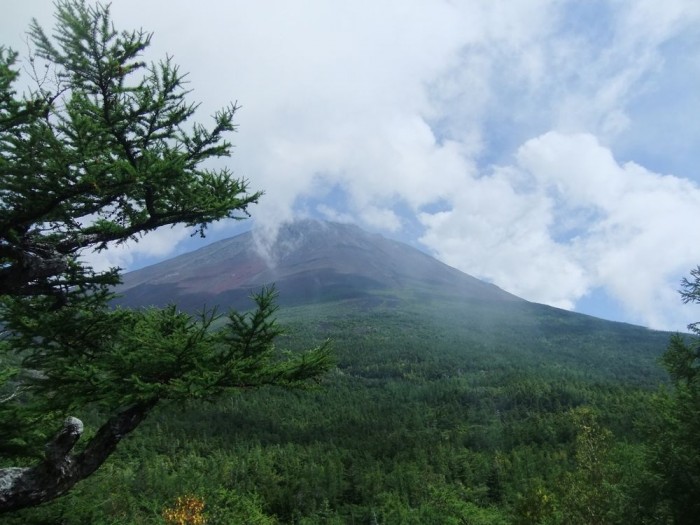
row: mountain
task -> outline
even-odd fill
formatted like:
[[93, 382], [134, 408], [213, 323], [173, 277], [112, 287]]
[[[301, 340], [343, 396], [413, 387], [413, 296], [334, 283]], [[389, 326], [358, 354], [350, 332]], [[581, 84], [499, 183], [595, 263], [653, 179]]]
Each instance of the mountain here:
[[127, 306], [164, 305], [175, 301], [183, 309], [198, 310], [204, 305], [243, 308], [249, 305], [248, 298], [252, 291], [274, 284], [278, 290], [281, 304], [292, 305], [325, 302], [343, 299], [364, 299], [369, 301], [381, 294], [383, 300], [411, 295], [417, 299], [424, 296], [484, 301], [523, 301], [497, 287], [474, 278], [442, 263], [420, 251], [407, 245], [376, 234], [370, 234], [354, 225], [304, 220], [282, 226], [274, 245], [265, 254], [258, 248], [251, 232], [217, 242], [198, 250], [146, 268], [125, 274], [118, 293], [125, 295], [119, 302]]
[[[275, 281], [280, 292], [277, 319], [284, 331], [275, 342], [280, 351], [297, 352], [329, 338], [336, 366], [312, 389], [292, 392], [279, 388], [244, 389], [209, 401], [165, 404], [126, 441], [103, 469], [62, 499], [54, 518], [13, 523], [54, 523], [72, 515], [74, 523], [150, 523], [159, 518], [157, 511], [180, 494], [196, 494], [206, 505], [207, 523], [350, 523], [421, 524], [594, 523], [603, 515], [608, 523], [652, 523], [667, 510], [643, 514], [655, 496], [647, 483], [658, 478], [647, 457], [656, 465], [659, 457], [648, 452], [669, 449], [658, 427], [666, 422], [673, 397], [654, 394], [667, 377], [657, 363], [668, 342], [669, 334], [525, 301], [447, 266], [410, 247], [348, 225], [305, 221], [285, 226], [264, 257], [248, 233], [124, 276], [123, 303], [137, 305], [176, 303], [197, 311], [203, 304], [249, 308], [248, 293]], [[691, 455], [673, 456], [670, 465], [683, 465]], [[104, 494], [116, 491], [119, 497], [103, 504]]]
[[[275, 243], [265, 251], [259, 249], [251, 232], [217, 242], [198, 250], [124, 275], [118, 303], [133, 307], [173, 303], [194, 313], [206, 307], [250, 309], [250, 294], [274, 283], [279, 293], [279, 318], [297, 338], [286, 342], [303, 346], [309, 342], [330, 337], [335, 341], [340, 363], [349, 371], [362, 362], [362, 370], [383, 370], [407, 359], [423, 363], [434, 358], [433, 373], [442, 376], [455, 370], [517, 367], [604, 380], [657, 384], [664, 377], [657, 360], [669, 341], [669, 334], [632, 325], [600, 319], [523, 300], [491, 284], [486, 283], [446, 265], [416, 249], [352, 225], [306, 220], [282, 226]], [[373, 350], [360, 356], [359, 348]]]

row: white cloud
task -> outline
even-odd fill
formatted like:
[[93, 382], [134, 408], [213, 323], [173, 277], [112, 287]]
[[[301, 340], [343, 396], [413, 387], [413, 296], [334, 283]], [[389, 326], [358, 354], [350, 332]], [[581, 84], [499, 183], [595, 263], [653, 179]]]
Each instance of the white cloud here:
[[[700, 4], [695, 0], [622, 0], [614, 2], [561, 2], [557, 0], [438, 2], [431, 0], [356, 1], [339, 4], [316, 0], [267, 0], [255, 2], [117, 0], [111, 4], [118, 27], [140, 27], [155, 32], [149, 60], [171, 54], [189, 75], [194, 100], [202, 100], [202, 118], [235, 99], [242, 103], [234, 157], [226, 163], [267, 193], [252, 211], [259, 227], [273, 237], [276, 225], [303, 212], [347, 220], [397, 233], [419, 220], [426, 228], [422, 240], [448, 262], [534, 300], [571, 308], [591, 289], [601, 288], [625, 305], [629, 320], [682, 329], [684, 321], [675, 293], [678, 279], [700, 260], [700, 254], [683, 238], [697, 221], [697, 186], [684, 178], [658, 175], [672, 167], [700, 182], [696, 166], [700, 127], [688, 125], [689, 116], [700, 112], [700, 98], [687, 96], [688, 80], [700, 74], [700, 60], [676, 60], [677, 55], [700, 56]], [[11, 4], [0, 21], [0, 34], [9, 35], [33, 13], [49, 24], [52, 0], [29, 0]], [[127, 266], [150, 254], [141, 243], [100, 257]], [[154, 238], [157, 253], [164, 255], [186, 236], [167, 231]], [[649, 107], [670, 107], [674, 110], [656, 116]]]
[[192, 229], [179, 225], [171, 228], [167, 227], [146, 234], [137, 241], [130, 241], [120, 244], [111, 243], [108, 249], [99, 252], [90, 250], [85, 250], [80, 257], [96, 271], [104, 271], [112, 268], [131, 269], [135, 261], [150, 259], [159, 259], [173, 254], [180, 243], [191, 236]]
[[395, 212], [389, 209], [384, 209], [370, 206], [363, 210], [363, 220], [368, 224], [377, 228], [392, 232], [395, 232], [401, 228], [401, 221]]
[[[526, 142], [518, 151], [516, 165], [474, 181], [471, 191], [454, 199], [450, 211], [421, 217], [428, 230], [422, 241], [452, 265], [493, 281], [527, 299], [570, 308], [591, 289], [602, 287], [626, 308], [631, 319], [656, 327], [667, 327], [692, 314], [682, 307], [675, 292], [679, 278], [700, 260], [700, 246], [693, 242], [696, 227], [700, 222], [700, 187], [690, 181], [667, 175], [653, 173], [631, 162], [620, 165], [608, 150], [589, 134], [568, 135], [551, 132]], [[535, 182], [521, 191], [516, 191], [515, 177], [530, 176]]]
[[423, 213], [420, 218], [427, 231], [420, 241], [436, 252], [440, 258], [449, 264], [481, 278], [485, 278], [514, 293], [528, 299], [571, 309], [576, 301], [586, 290], [581, 268], [567, 256], [567, 249], [554, 241], [549, 234], [555, 218], [552, 210], [553, 202], [538, 189], [521, 193], [516, 190], [518, 174], [513, 169], [497, 169], [492, 174], [473, 179], [449, 200], [452, 209], [433, 214]]
[[342, 213], [333, 208], [333, 207], [323, 204], [317, 206], [316, 211], [326, 220], [334, 222], [350, 224], [354, 223], [354, 217], [347, 213]]

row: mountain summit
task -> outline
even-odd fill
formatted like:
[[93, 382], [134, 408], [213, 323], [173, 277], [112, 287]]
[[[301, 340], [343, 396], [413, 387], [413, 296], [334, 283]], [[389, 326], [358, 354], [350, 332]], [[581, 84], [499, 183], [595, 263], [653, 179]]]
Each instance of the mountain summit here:
[[354, 225], [308, 220], [303, 220], [281, 226], [275, 242], [263, 249], [257, 244], [252, 231], [217, 242], [195, 251], [149, 267], [125, 274], [118, 290], [123, 296], [119, 302], [128, 306], [162, 305], [175, 302], [183, 309], [196, 310], [205, 305], [242, 308], [250, 305], [248, 298], [252, 292], [273, 284], [280, 291], [279, 302], [285, 305], [314, 303], [347, 299], [375, 300], [379, 296], [383, 301], [404, 298], [419, 299], [424, 296], [483, 301], [523, 301], [491, 284], [486, 283], [446, 265], [409, 245], [369, 233]]

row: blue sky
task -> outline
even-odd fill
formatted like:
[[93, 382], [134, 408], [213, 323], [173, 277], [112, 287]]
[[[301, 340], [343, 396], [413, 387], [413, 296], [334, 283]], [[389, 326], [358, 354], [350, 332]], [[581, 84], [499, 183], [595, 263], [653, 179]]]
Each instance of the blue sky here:
[[[143, 28], [155, 34], [146, 58], [155, 61], [169, 53], [190, 77], [193, 99], [202, 101], [200, 120], [235, 99], [242, 105], [234, 155], [226, 164], [266, 193], [248, 225], [221, 224], [212, 229], [212, 239], [231, 235], [254, 225], [261, 239], [273, 238], [278, 224], [304, 215], [350, 222], [413, 244], [449, 264], [529, 300], [657, 328], [680, 330], [700, 317], [699, 308], [681, 304], [677, 292], [680, 279], [700, 261], [698, 230], [700, 223], [700, 4], [695, 0], [579, 0], [352, 1], [161, 1], [113, 0], [112, 12], [119, 29]], [[137, 244], [92, 257], [95, 264], [133, 268], [195, 247], [186, 230], [159, 231]], [[47, 28], [52, 25], [50, 0], [5, 2], [0, 27], [3, 42], [24, 53], [23, 32], [33, 15]]]

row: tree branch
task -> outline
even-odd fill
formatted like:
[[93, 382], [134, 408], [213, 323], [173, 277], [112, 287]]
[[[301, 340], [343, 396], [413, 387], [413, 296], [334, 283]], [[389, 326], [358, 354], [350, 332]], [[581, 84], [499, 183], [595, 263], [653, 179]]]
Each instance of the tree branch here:
[[137, 403], [121, 411], [109, 419], [89, 442], [82, 453], [74, 456], [71, 452], [83, 432], [83, 423], [75, 417], [69, 417], [65, 420], [62, 428], [46, 446], [45, 459], [40, 463], [31, 467], [13, 467], [0, 469], [0, 513], [13, 511], [47, 502], [67, 492], [77, 483], [90, 475], [103, 464], [116, 448], [119, 442], [142, 422], [158, 401]]

